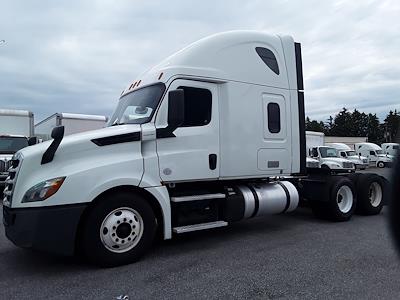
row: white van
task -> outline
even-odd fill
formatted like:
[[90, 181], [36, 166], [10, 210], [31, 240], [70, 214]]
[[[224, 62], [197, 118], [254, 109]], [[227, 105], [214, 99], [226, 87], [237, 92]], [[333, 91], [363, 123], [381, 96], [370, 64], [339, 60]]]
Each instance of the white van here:
[[324, 145], [334, 148], [338, 150], [338, 157], [339, 157], [352, 161], [355, 165], [356, 169], [360, 169], [362, 170], [366, 169], [369, 165], [368, 158], [364, 156], [362, 156], [358, 154], [347, 145], [343, 143], [327, 143]]
[[391, 155], [392, 156], [396, 156], [399, 152], [399, 144], [397, 143], [383, 143], [381, 146], [381, 147], [385, 154]]
[[392, 156], [385, 154], [381, 147], [373, 143], [370, 143], [366, 142], [364, 143], [356, 143], [355, 146], [355, 151], [356, 151], [358, 155], [366, 156], [369, 160], [369, 163], [375, 165], [380, 168], [383, 168], [387, 166], [391, 166], [393, 162], [393, 156]]

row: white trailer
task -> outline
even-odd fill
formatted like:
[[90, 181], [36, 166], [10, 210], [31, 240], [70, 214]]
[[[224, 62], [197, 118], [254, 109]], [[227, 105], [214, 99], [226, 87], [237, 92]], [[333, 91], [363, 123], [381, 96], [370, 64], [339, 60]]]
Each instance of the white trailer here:
[[16, 135], [28, 137], [34, 137], [34, 116], [32, 112], [23, 110], [0, 109], [0, 135]]
[[0, 194], [5, 186], [5, 180], [8, 175], [7, 171], [9, 168], [11, 163], [11, 159], [14, 153], [25, 147], [27, 147], [29, 143], [35, 143], [34, 141], [28, 139], [34, 136], [34, 116], [32, 112], [21, 110], [0, 109]]
[[355, 211], [365, 214], [378, 214], [382, 208], [385, 192], [385, 179], [375, 174], [360, 174], [332, 175], [330, 170], [306, 169], [306, 149], [303, 82], [300, 44], [294, 42], [293, 38], [250, 31], [237, 31], [214, 35], [201, 40], [171, 56], [127, 86], [122, 95], [107, 128], [64, 137], [65, 128], [61, 126], [53, 129], [52, 140], [22, 150], [15, 155], [3, 202], [5, 232], [8, 238], [19, 246], [71, 256], [77, 248], [92, 262], [105, 266], [115, 266], [135, 261], [148, 250], [156, 236], [169, 239], [176, 234], [225, 226], [244, 219], [294, 211], [301, 200], [308, 202], [317, 216], [337, 221], [348, 221]]
[[40, 122], [35, 125], [35, 131], [37, 136], [44, 141], [51, 139], [51, 133], [53, 129], [58, 126], [64, 126], [65, 130], [65, 135], [68, 135], [103, 128], [107, 125], [108, 117], [97, 115], [74, 114], [70, 113], [57, 113], [52, 115]]
[[319, 167], [324, 169], [328, 169], [337, 172], [345, 172], [343, 171], [352, 172], [355, 170], [355, 165], [352, 161], [346, 158], [339, 157], [338, 152], [336, 148], [325, 145], [325, 137], [324, 133], [310, 131], [306, 131], [306, 146], [309, 157], [319, 161]]

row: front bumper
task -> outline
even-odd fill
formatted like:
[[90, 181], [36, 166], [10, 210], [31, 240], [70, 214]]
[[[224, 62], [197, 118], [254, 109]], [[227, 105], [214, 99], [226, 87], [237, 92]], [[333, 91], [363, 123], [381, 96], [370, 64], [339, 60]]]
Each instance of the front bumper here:
[[78, 205], [71, 205], [50, 207], [34, 208], [20, 208], [14, 209], [3, 206], [3, 222], [7, 238], [17, 246], [25, 248], [62, 255], [69, 256], [73, 255], [75, 251], [75, 244], [79, 222], [83, 212], [88, 204], [80, 204]]

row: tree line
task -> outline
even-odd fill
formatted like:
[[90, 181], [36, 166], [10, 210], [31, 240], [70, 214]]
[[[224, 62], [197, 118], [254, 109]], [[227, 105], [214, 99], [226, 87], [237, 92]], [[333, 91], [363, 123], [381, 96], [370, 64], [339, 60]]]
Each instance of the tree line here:
[[386, 142], [394, 142], [399, 131], [400, 121], [400, 112], [390, 110], [382, 124], [376, 114], [360, 112], [359, 110], [350, 111], [344, 107], [340, 112], [333, 117], [331, 115], [326, 122], [313, 120], [306, 116], [306, 130], [311, 131], [323, 132], [328, 136], [359, 137], [367, 137], [369, 142], [380, 144]]

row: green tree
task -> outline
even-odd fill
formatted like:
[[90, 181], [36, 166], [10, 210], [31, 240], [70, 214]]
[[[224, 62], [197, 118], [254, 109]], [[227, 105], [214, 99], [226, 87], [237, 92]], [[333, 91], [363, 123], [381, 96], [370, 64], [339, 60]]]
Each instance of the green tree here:
[[310, 120], [310, 119], [308, 116], [306, 119], [305, 126], [307, 131], [313, 131], [320, 132], [324, 132], [325, 127], [323, 122], [322, 121]]
[[342, 136], [344, 137], [353, 135], [352, 134], [353, 125], [352, 122], [352, 114], [345, 108], [344, 108], [335, 116], [334, 121], [332, 127], [329, 132], [330, 135], [335, 136]]
[[394, 112], [390, 111], [386, 118], [385, 118], [383, 126], [383, 129], [385, 133], [384, 139], [386, 142], [390, 142], [394, 141], [396, 136], [399, 131], [400, 123], [400, 114], [395, 110]]

